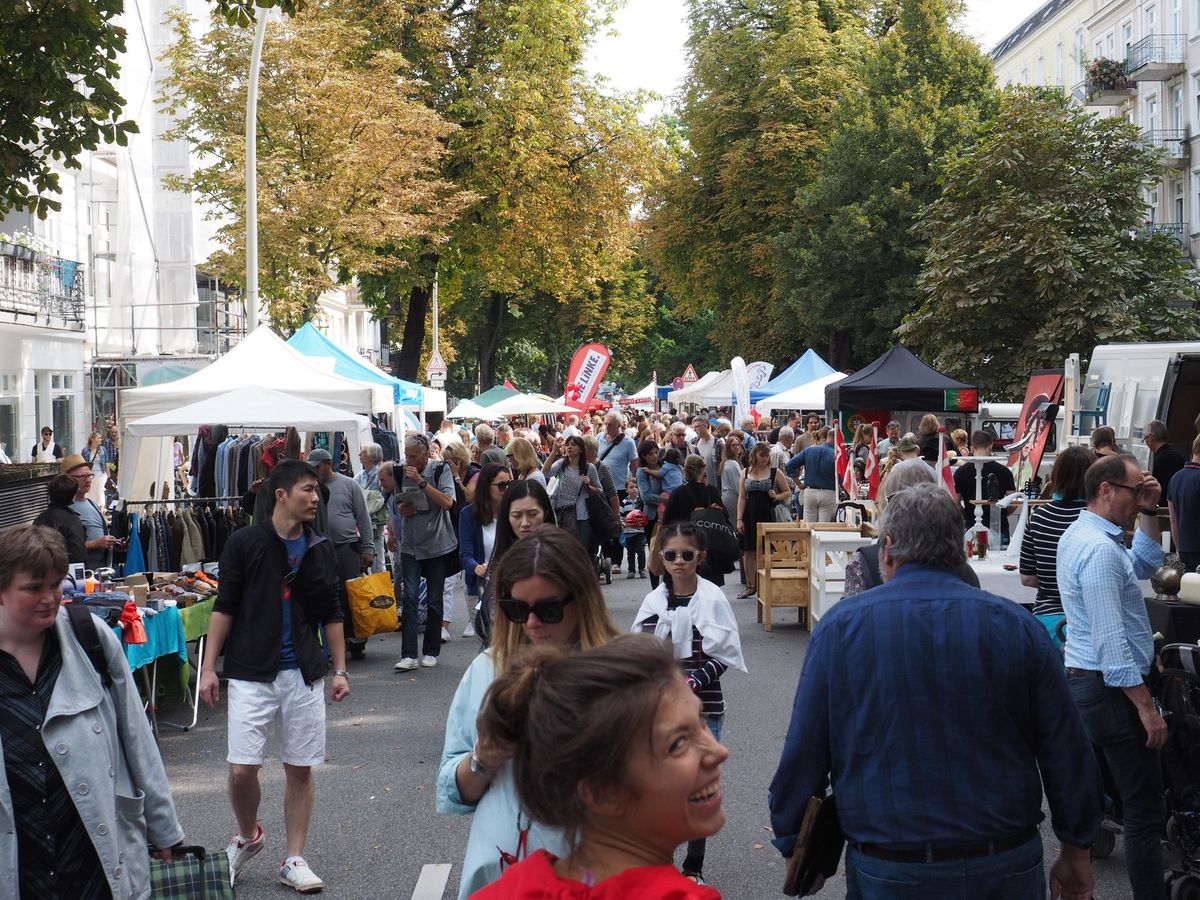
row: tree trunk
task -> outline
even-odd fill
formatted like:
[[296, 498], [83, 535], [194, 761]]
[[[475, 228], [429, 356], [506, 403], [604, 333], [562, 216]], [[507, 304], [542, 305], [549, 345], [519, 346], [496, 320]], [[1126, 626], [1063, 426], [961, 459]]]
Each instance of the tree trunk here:
[[502, 327], [508, 299], [507, 295], [493, 291], [488, 297], [485, 308], [485, 322], [479, 345], [479, 355], [480, 391], [486, 391], [495, 385], [495, 372], [496, 356], [500, 340]]
[[836, 329], [830, 334], [829, 355], [829, 363], [836, 370], [843, 370], [851, 366], [851, 351], [852, 347], [851, 332], [846, 329]]
[[[426, 327], [426, 320], [429, 313], [432, 290], [430, 284], [421, 284], [413, 287], [409, 292], [407, 313], [400, 350], [393, 356], [393, 375], [398, 378], [418, 383], [424, 381], [419, 369]], [[399, 297], [395, 297], [394, 303], [399, 303]]]

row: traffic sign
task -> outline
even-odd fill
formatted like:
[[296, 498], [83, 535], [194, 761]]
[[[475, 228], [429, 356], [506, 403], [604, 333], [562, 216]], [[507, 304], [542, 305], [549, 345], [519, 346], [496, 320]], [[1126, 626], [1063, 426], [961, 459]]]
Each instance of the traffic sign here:
[[426, 369], [427, 376], [435, 374], [445, 375], [448, 370], [439, 350], [435, 348]]
[[686, 385], [683, 378], [678, 377], [673, 380], [671, 385], [673, 390], [678, 391], [682, 390]]
[[699, 379], [695, 369], [693, 365], [689, 363], [681, 377], [684, 384], [689, 384], [697, 382]]

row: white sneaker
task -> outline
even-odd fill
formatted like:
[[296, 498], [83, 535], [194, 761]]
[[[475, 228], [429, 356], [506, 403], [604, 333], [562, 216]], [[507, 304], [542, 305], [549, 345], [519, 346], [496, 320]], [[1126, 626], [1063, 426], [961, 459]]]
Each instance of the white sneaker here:
[[421, 657], [420, 664], [421, 667], [430, 668], [435, 667], [438, 663], [438, 658], [429, 655]]
[[394, 671], [407, 671], [415, 669], [418, 667], [418, 663], [416, 659], [409, 657], [404, 657], [394, 665]]
[[621, 566], [617, 565], [613, 565], [612, 572], [615, 574], [619, 574], [622, 570]]
[[473, 622], [472, 622], [465, 628], [461, 637], [466, 638], [475, 637], [476, 633], [475, 628]]
[[226, 850], [230, 865], [231, 879], [231, 886], [235, 883], [239, 873], [246, 864], [265, 847], [265, 836], [261, 823], [256, 823], [256, 833], [250, 841], [241, 841], [237, 834], [232, 838]]
[[323, 891], [325, 883], [312, 871], [302, 857], [291, 857], [282, 864], [279, 873], [279, 881], [300, 893], [311, 893]]
[[452, 640], [451, 634], [448, 628], [443, 627], [441, 631], [441, 639], [444, 643]]

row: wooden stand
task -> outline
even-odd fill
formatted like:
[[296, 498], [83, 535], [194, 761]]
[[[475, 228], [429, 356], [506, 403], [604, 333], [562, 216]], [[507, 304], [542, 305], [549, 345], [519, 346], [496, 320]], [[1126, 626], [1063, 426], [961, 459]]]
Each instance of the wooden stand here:
[[796, 608], [799, 623], [808, 626], [811, 590], [811, 536], [813, 531], [833, 531], [859, 533], [859, 527], [842, 523], [798, 523], [759, 523], [756, 541], [757, 620], [767, 632], [773, 631], [772, 610], [779, 608]]

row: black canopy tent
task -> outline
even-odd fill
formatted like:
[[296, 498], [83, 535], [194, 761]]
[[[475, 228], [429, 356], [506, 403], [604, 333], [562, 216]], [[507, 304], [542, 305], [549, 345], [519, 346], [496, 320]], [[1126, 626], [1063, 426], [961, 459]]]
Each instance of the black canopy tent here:
[[953, 379], [935, 370], [902, 345], [897, 345], [859, 371], [825, 388], [826, 408], [830, 410], [848, 409], [882, 409], [916, 411], [945, 411], [976, 412], [978, 407], [977, 387]]

